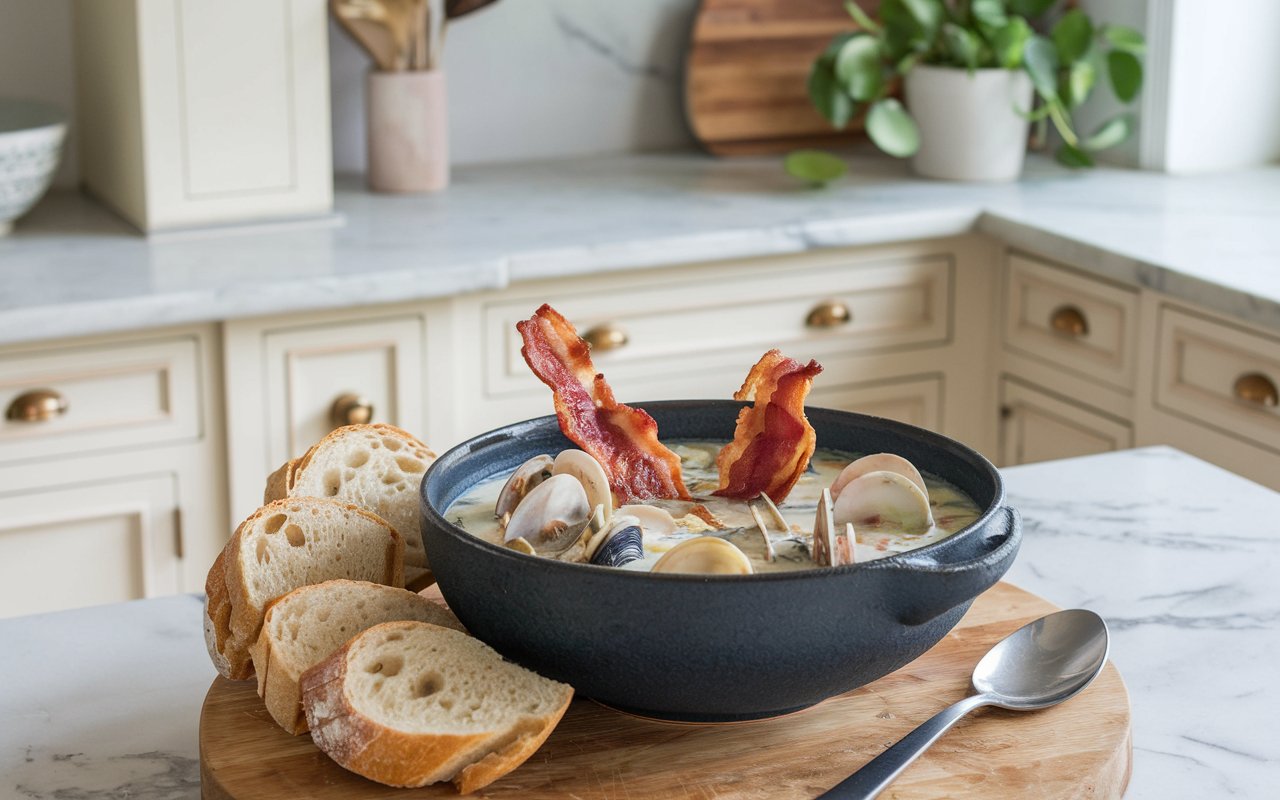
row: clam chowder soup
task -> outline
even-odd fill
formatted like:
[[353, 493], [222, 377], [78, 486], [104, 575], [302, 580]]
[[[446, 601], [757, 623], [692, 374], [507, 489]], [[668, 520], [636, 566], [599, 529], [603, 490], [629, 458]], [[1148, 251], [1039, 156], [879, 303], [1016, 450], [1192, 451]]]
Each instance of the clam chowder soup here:
[[480, 539], [539, 556], [644, 571], [714, 574], [739, 574], [804, 569], [866, 561], [931, 544], [971, 524], [981, 512], [975, 503], [952, 485], [918, 471], [907, 461], [891, 453], [857, 457], [820, 447], [780, 507], [763, 497], [749, 501], [712, 496], [721, 481], [715, 460], [723, 445], [711, 442], [675, 442], [668, 445], [676, 453], [692, 500], [650, 500], [615, 507], [603, 468], [580, 449], [539, 457], [474, 487], [449, 507], [447, 518]]

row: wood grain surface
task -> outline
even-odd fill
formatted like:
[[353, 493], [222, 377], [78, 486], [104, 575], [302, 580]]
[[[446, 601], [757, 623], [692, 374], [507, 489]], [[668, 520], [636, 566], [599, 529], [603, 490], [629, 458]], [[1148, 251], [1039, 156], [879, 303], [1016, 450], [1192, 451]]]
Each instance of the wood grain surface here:
[[[583, 699], [575, 700], [559, 727], [531, 760], [473, 797], [587, 800], [661, 798], [813, 798], [830, 788], [931, 715], [968, 693], [972, 667], [991, 645], [1026, 622], [1057, 609], [1048, 602], [1006, 583], [982, 594], [954, 631], [921, 658], [875, 683], [783, 718], [725, 725], [687, 725], [655, 722], [627, 716]], [[1093, 686], [1060, 707], [1027, 713], [980, 709], [943, 737], [883, 795], [887, 798], [1119, 798], [1128, 782], [1131, 762], [1130, 715], [1126, 688], [1116, 668], [1109, 664]], [[292, 737], [274, 724], [256, 694], [254, 681], [233, 682], [217, 677], [205, 699], [200, 728], [202, 796], [211, 800], [426, 798], [457, 796], [450, 783], [406, 791], [378, 785], [343, 770], [313, 746], [308, 736]]]
[[[710, 152], [717, 155], [742, 155], [779, 153], [806, 146], [838, 146], [856, 140], [862, 128], [860, 118], [839, 133], [813, 108], [808, 98], [807, 81], [811, 64], [837, 34], [856, 30], [856, 25], [843, 8], [841, 0], [702, 0], [693, 28], [685, 72], [686, 113], [697, 140]], [[875, 8], [878, 0], [858, 0], [865, 8]]]

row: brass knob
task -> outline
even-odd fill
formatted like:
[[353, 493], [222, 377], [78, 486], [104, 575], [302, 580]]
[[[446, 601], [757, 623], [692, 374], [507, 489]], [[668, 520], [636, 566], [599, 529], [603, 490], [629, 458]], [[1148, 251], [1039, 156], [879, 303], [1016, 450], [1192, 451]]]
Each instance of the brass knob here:
[[816, 305], [808, 314], [805, 321], [807, 326], [811, 328], [828, 328], [837, 327], [849, 323], [852, 319], [852, 313], [845, 303], [835, 300], [826, 300]]
[[1233, 386], [1234, 395], [1241, 401], [1265, 407], [1276, 407], [1280, 401], [1280, 395], [1274, 382], [1262, 373], [1251, 372], [1243, 374], [1236, 379]]
[[1078, 338], [1088, 335], [1089, 329], [1087, 320], [1083, 312], [1078, 307], [1071, 305], [1063, 305], [1053, 311], [1050, 317], [1050, 326], [1056, 333], [1073, 338]]
[[582, 337], [594, 352], [604, 352], [620, 348], [628, 344], [629, 336], [623, 328], [612, 322], [608, 322], [593, 327], [584, 333]]
[[330, 408], [330, 420], [334, 427], [339, 427], [347, 425], [364, 424], [371, 422], [374, 414], [374, 408], [370, 400], [360, 395], [353, 393], [344, 393], [335, 399]]
[[31, 422], [41, 422], [50, 420], [67, 412], [70, 403], [58, 392], [51, 389], [34, 389], [26, 392], [14, 398], [7, 408], [5, 418], [12, 421]]

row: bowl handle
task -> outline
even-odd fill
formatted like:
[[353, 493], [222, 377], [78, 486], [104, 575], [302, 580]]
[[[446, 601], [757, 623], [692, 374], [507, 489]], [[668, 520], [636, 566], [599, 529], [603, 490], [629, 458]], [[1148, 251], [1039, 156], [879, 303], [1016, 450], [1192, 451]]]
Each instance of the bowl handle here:
[[[1021, 519], [1017, 510], [1010, 507], [1000, 507], [988, 526], [981, 553], [964, 561], [954, 562], [919, 561], [887, 562], [883, 569], [889, 571], [926, 572], [936, 577], [928, 583], [929, 590], [916, 595], [899, 612], [899, 623], [910, 626], [921, 625], [965, 602], [970, 601], [1000, 580], [1012, 562], [1021, 543], [1022, 533]], [[867, 567], [876, 570], [876, 562], [870, 562]]]

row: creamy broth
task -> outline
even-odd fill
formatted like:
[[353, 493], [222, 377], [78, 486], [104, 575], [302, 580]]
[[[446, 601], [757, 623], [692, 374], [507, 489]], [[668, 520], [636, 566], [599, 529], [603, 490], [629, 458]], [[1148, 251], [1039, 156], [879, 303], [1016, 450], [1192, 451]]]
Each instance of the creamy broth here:
[[[856, 456], [822, 448], [816, 450], [808, 469], [779, 508], [791, 529], [784, 533], [770, 515], [765, 515], [776, 557], [772, 563], [766, 560], [763, 540], [745, 501], [714, 497], [710, 494], [719, 486], [715, 458], [723, 444], [708, 442], [682, 442], [667, 444], [681, 459], [685, 483], [695, 501], [651, 500], [645, 503], [667, 509], [682, 525], [673, 535], [659, 536], [644, 532], [645, 557], [620, 568], [647, 572], [662, 554], [681, 542], [702, 535], [716, 535], [727, 540], [747, 554], [756, 573], [815, 568], [809, 551], [820, 494]], [[856, 531], [855, 560], [862, 562], [929, 545], [969, 525], [981, 512], [975, 503], [952, 485], [924, 473], [935, 525], [923, 534], [910, 534], [882, 527], [867, 527]], [[510, 472], [503, 473], [477, 485], [451, 505], [446, 516], [453, 522], [480, 539], [502, 545], [503, 533], [493, 511], [499, 494]], [[717, 532], [686, 516], [698, 502], [729, 527]]]

